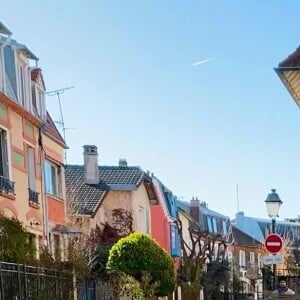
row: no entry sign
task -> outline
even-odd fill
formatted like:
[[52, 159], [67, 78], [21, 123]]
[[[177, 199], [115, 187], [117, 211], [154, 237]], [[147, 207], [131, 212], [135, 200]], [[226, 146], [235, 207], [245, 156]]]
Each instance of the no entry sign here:
[[268, 252], [269, 251], [271, 253], [277, 253], [281, 250], [283, 245], [282, 238], [277, 234], [271, 234], [267, 236], [265, 240], [265, 246]]

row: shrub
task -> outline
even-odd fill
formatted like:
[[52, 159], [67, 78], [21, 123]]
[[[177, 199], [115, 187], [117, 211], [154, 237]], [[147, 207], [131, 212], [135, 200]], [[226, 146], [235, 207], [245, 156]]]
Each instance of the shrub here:
[[29, 242], [28, 238], [28, 234], [23, 227], [21, 222], [16, 219], [12, 218], [7, 218], [1, 215], [0, 216], [0, 260], [8, 262], [20, 263], [23, 264], [31, 262], [34, 258], [35, 248], [33, 244]]
[[164, 250], [152, 239], [149, 236], [138, 233], [133, 233], [128, 236], [121, 239], [111, 248], [107, 264], [107, 268], [113, 270], [120, 271], [132, 276], [140, 282], [146, 297], [149, 296], [149, 291], [153, 290], [148, 286], [152, 286], [154, 289], [153, 294], [156, 296], [167, 296], [173, 291], [175, 284], [174, 264], [170, 255]]

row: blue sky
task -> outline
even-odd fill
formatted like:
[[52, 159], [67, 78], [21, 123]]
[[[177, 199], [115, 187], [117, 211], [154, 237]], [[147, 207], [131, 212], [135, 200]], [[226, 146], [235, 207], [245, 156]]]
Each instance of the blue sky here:
[[[252, 1], [176, 1], [146, 0], [106, 1], [52, 0], [38, 1], [28, 0], [22, 7], [19, 0], [11, 0], [1, 4], [1, 20], [13, 33], [14, 38], [26, 44], [39, 58], [48, 91], [71, 86], [76, 87], [62, 95], [65, 125], [74, 128], [67, 131], [68, 163], [82, 163], [82, 144], [94, 144], [98, 146], [100, 164], [115, 165], [120, 158], [126, 158], [130, 165], [138, 165], [156, 175], [178, 196], [188, 200], [194, 195], [208, 203], [209, 207], [232, 217], [237, 210], [236, 185], [239, 184], [239, 206], [247, 215], [267, 217], [264, 201], [271, 188], [277, 188], [284, 203], [280, 213], [280, 217], [296, 217], [300, 212], [300, 158], [298, 150], [300, 146], [300, 112], [272, 69], [299, 46], [299, 1], [262, 0]], [[55, 120], [59, 120], [58, 103], [56, 97], [47, 97], [48, 108]], [[214, 61], [193, 67], [194, 62], [214, 57]]]

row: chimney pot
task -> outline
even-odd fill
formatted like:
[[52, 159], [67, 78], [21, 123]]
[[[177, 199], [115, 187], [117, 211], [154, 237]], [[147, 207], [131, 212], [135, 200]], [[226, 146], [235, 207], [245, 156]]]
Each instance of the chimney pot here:
[[127, 161], [126, 159], [119, 159], [119, 167], [127, 167], [128, 166]]

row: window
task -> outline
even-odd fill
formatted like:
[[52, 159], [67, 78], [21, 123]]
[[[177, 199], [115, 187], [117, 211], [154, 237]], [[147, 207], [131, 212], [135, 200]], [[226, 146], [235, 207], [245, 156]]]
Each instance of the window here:
[[148, 221], [149, 220], [147, 211], [144, 207], [140, 206], [139, 206], [138, 210], [139, 216], [139, 227], [140, 225], [139, 231], [141, 231], [143, 233], [147, 233], [149, 232]]
[[255, 263], [255, 253], [254, 252], [250, 252], [250, 262], [251, 264]]
[[211, 233], [212, 231], [213, 233], [213, 227], [212, 218], [209, 216], [207, 216], [208, 231]]
[[0, 128], [0, 176], [1, 176], [6, 179], [9, 179], [9, 172], [8, 157], [7, 132], [4, 130]]
[[31, 92], [32, 106], [32, 110], [34, 114], [42, 119], [46, 118], [45, 117], [45, 105], [44, 92], [40, 86], [33, 82], [32, 81], [31, 88]]
[[223, 234], [224, 236], [227, 235], [227, 224], [226, 220], [222, 220]]
[[230, 263], [232, 261], [233, 255], [231, 251], [228, 251], [227, 253], [227, 257]]
[[245, 251], [241, 250], [239, 252], [239, 266], [241, 267], [245, 267], [246, 263], [245, 262]]
[[25, 79], [24, 68], [23, 66], [19, 66], [19, 92], [20, 94], [19, 99], [20, 99], [19, 103], [24, 107], [25, 107], [25, 90], [26, 92], [25, 83]]
[[217, 227], [216, 218], [209, 216], [207, 216], [208, 230], [211, 233], [216, 233], [217, 231]]
[[35, 166], [34, 149], [31, 147], [27, 147], [27, 167], [28, 179], [29, 189], [33, 191], [37, 190], [36, 189], [35, 170]]
[[38, 200], [39, 193], [36, 192], [36, 180], [35, 176], [36, 174], [35, 165], [35, 161], [34, 148], [30, 147], [27, 147], [27, 171], [28, 177], [29, 197], [29, 202], [32, 204], [38, 204], [39, 201]]
[[54, 256], [55, 260], [58, 260], [58, 262], [61, 258], [61, 251], [60, 236], [58, 235], [53, 235], [53, 239], [54, 245], [53, 244], [54, 252]]
[[9, 45], [8, 45], [4, 47], [4, 55], [5, 75], [6, 75], [5, 80], [6, 92], [7, 96], [16, 101], [17, 101], [17, 77], [16, 73], [15, 54], [14, 49]]
[[213, 224], [213, 232], [216, 233], [217, 233], [217, 227], [216, 218], [212, 218]]
[[46, 159], [45, 166], [45, 176], [46, 192], [56, 196], [61, 197], [62, 195], [62, 182], [61, 167], [47, 160]]
[[258, 258], [257, 256], [258, 264], [259, 268], [262, 268], [263, 266], [262, 257], [261, 259], [261, 255], [262, 254], [258, 253]]

